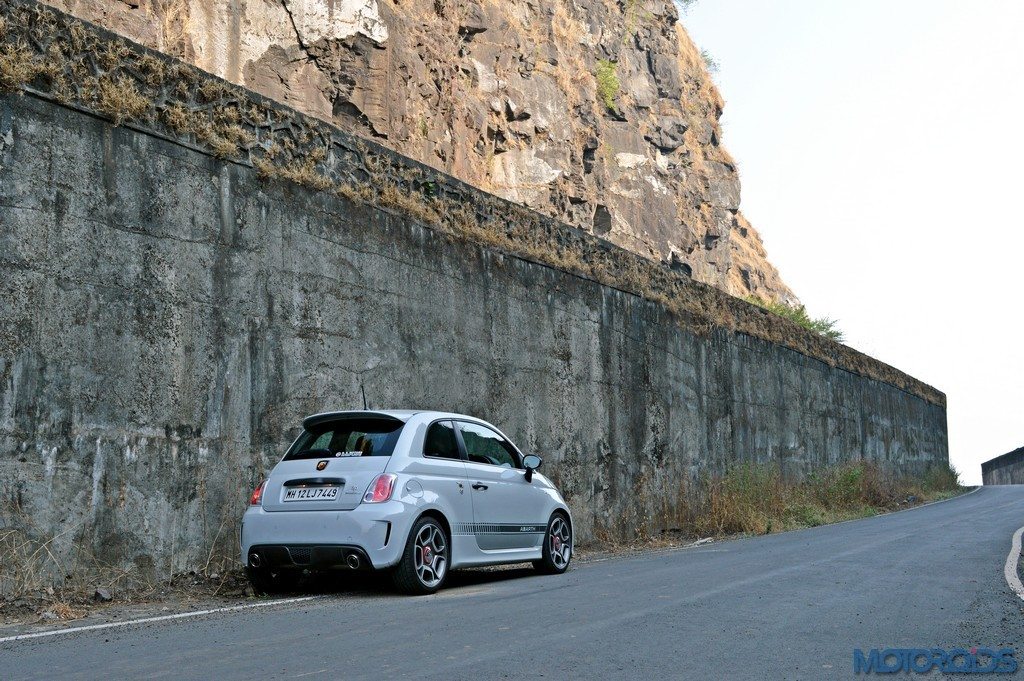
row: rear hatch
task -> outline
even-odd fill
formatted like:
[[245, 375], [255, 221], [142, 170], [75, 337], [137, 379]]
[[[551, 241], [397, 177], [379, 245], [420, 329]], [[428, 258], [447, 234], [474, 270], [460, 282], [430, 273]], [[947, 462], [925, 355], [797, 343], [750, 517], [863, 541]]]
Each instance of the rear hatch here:
[[331, 511], [350, 510], [359, 505], [364, 494], [377, 475], [385, 471], [405, 422], [390, 415], [364, 412], [342, 412], [311, 417], [304, 421], [304, 431], [289, 449], [284, 458], [273, 470], [264, 488], [262, 504], [266, 511], [301, 511], [316, 510]]

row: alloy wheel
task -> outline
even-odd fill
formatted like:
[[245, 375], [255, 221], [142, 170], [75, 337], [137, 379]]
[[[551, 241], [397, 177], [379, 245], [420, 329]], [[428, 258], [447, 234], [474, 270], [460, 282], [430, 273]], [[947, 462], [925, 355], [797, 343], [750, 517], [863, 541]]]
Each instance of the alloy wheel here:
[[414, 559], [417, 574], [421, 582], [428, 588], [432, 588], [440, 583], [444, 577], [448, 565], [447, 552], [447, 543], [443, 532], [440, 527], [432, 523], [428, 523], [421, 528], [416, 537]]
[[549, 530], [549, 552], [553, 563], [560, 570], [566, 567], [571, 556], [571, 538], [569, 526], [561, 516], [556, 516], [552, 521]]

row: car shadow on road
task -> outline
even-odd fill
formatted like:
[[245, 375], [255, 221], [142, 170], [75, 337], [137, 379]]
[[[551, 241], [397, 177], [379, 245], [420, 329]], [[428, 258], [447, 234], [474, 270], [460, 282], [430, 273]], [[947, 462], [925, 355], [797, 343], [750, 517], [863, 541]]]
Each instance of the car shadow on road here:
[[481, 568], [461, 570], [456, 570], [451, 573], [446, 584], [446, 588], [473, 586], [510, 581], [538, 575], [537, 571], [531, 567], [513, 566], [506, 566], [499, 568]]
[[[339, 596], [382, 595], [396, 595], [389, 573], [385, 572], [354, 571], [350, 572], [322, 573], [310, 575], [303, 579], [294, 595], [335, 595]], [[538, 575], [532, 567], [520, 565], [479, 568], [454, 570], [450, 573], [442, 591], [459, 588], [479, 586], [512, 581]]]

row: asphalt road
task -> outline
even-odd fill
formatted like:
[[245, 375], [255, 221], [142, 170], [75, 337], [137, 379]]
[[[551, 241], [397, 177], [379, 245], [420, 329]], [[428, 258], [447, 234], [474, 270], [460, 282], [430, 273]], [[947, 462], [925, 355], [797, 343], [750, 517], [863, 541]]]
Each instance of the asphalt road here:
[[170, 678], [181, 679], [342, 678], [436, 678], [441, 679], [538, 678], [851, 678], [853, 648], [1009, 646], [1024, 660], [1024, 604], [1008, 586], [1002, 573], [1014, 531], [1024, 524], [1024, 486], [985, 488], [963, 497], [894, 514], [825, 527], [577, 565], [562, 577], [535, 576], [528, 570], [454, 573], [455, 585], [432, 597], [409, 598], [367, 588], [296, 604], [0, 644], [0, 678]]

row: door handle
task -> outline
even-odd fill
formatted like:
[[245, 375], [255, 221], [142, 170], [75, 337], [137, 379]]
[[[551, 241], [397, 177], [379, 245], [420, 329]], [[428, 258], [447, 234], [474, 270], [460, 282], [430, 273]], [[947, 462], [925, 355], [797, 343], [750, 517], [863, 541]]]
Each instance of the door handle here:
[[477, 482], [472, 485], [473, 490], [486, 490], [488, 489], [488, 485], [478, 482]]

